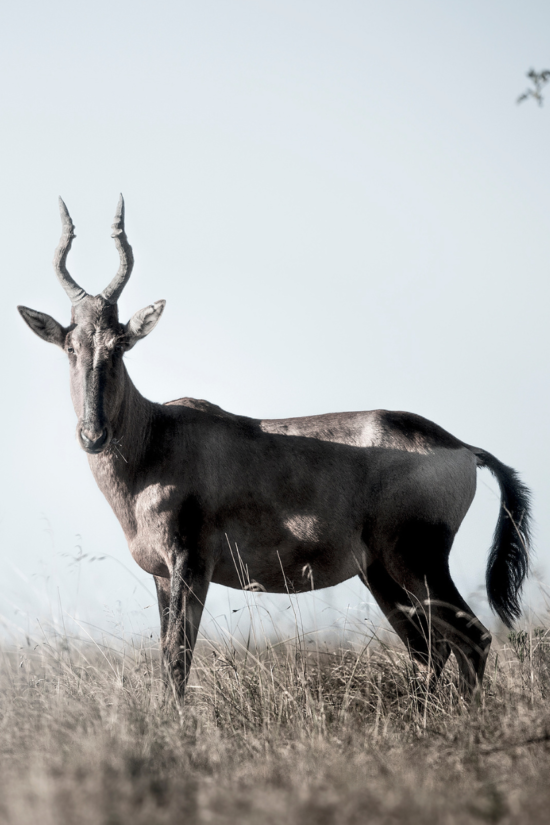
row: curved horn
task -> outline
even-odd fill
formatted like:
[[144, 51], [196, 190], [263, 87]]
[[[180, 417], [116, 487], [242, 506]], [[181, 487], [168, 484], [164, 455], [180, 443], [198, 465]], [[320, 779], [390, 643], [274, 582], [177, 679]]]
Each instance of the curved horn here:
[[73, 306], [78, 304], [88, 295], [74, 280], [70, 275], [66, 267], [66, 259], [74, 237], [74, 225], [64, 202], [60, 196], [59, 201], [59, 206], [63, 229], [60, 241], [55, 251], [54, 256], [53, 265], [56, 273], [62, 285], [69, 297]]
[[125, 232], [124, 223], [124, 200], [121, 193], [115, 216], [115, 221], [112, 226], [113, 231], [111, 237], [113, 237], [120, 256], [120, 265], [117, 273], [107, 288], [100, 294], [112, 304], [116, 304], [124, 287], [129, 279], [133, 268], [134, 262], [133, 253]]

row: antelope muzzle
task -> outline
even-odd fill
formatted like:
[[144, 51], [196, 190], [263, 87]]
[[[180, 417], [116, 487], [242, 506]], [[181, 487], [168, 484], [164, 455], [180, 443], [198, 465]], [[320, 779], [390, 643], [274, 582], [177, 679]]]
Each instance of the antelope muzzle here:
[[99, 428], [84, 424], [78, 429], [78, 438], [82, 449], [91, 454], [97, 454], [102, 452], [109, 445], [110, 441], [109, 431], [107, 427]]

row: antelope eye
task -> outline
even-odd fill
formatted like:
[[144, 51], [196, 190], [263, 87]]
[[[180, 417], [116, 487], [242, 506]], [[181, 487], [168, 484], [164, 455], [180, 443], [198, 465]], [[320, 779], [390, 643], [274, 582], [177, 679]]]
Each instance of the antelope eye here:
[[123, 348], [122, 344], [116, 344], [114, 348], [114, 351], [118, 353], [121, 352], [122, 352]]
[[74, 354], [74, 348], [71, 346], [70, 345], [67, 349], [67, 352], [72, 354], [73, 352]]

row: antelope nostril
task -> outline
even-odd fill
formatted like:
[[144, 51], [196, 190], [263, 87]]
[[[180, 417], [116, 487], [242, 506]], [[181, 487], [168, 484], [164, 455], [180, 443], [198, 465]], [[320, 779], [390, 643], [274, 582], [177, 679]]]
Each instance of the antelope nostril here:
[[84, 427], [80, 431], [80, 438], [82, 445], [87, 452], [98, 452], [105, 446], [108, 439], [108, 431], [105, 427], [99, 435], [93, 431], [86, 431]]

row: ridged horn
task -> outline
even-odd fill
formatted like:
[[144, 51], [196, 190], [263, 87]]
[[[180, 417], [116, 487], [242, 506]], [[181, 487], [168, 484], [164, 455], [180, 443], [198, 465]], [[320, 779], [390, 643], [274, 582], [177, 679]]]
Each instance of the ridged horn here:
[[134, 262], [133, 252], [126, 235], [124, 225], [124, 218], [125, 212], [123, 195], [121, 193], [115, 216], [115, 221], [112, 226], [113, 231], [111, 237], [113, 237], [120, 256], [120, 265], [117, 273], [107, 288], [100, 294], [112, 304], [116, 304], [120, 296], [122, 291], [130, 277], [133, 268]]
[[66, 267], [66, 261], [68, 253], [71, 247], [73, 238], [75, 237], [74, 228], [75, 228], [69, 213], [65, 204], [60, 196], [59, 201], [59, 205], [62, 224], [62, 235], [54, 254], [53, 266], [61, 284], [69, 297], [73, 306], [79, 304], [88, 294], [74, 280], [69, 273]]

